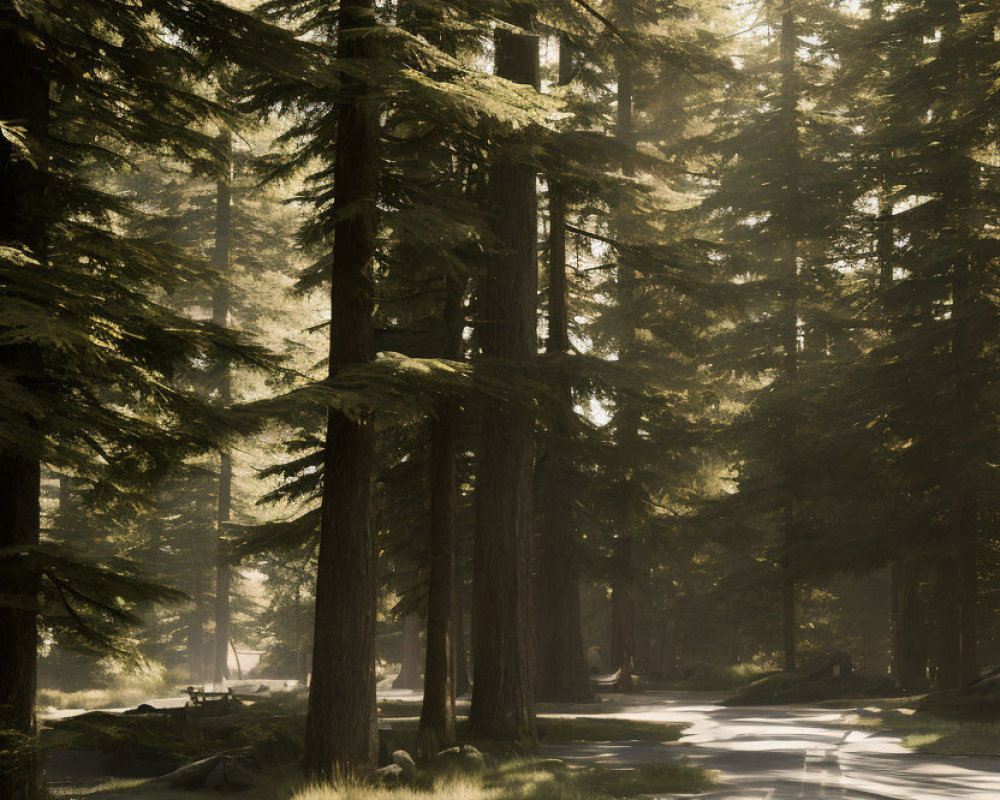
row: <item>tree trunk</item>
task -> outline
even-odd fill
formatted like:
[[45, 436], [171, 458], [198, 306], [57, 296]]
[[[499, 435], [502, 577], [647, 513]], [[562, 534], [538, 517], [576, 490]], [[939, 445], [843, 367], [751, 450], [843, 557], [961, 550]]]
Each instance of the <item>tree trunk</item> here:
[[[474, 738], [515, 743], [534, 738], [534, 703], [530, 569], [532, 525], [533, 410], [523, 401], [495, 404], [485, 410], [477, 478], [477, 521], [474, 559], [473, 692], [470, 719]], [[530, 362], [536, 355], [537, 228], [535, 168], [513, 160], [509, 152], [500, 152], [490, 171], [488, 191], [493, 214], [492, 225], [499, 246], [479, 287], [479, 336], [484, 356], [522, 363]], [[537, 36], [495, 30], [495, 67], [498, 76], [537, 88], [539, 84], [539, 48]], [[510, 22], [531, 31], [535, 20], [532, 8], [519, 4], [513, 8]]]
[[[536, 695], [538, 700], [550, 702], [587, 702], [593, 698], [584, 650], [579, 591], [578, 547], [571, 492], [572, 465], [565, 462], [561, 443], [570, 431], [552, 431], [536, 467], [537, 484], [544, 500], [539, 533], [535, 583], [536, 657]], [[566, 262], [566, 189], [553, 179], [549, 186], [548, 331], [546, 352], [551, 355], [565, 355], [569, 350]], [[570, 76], [570, 48], [565, 36], [560, 38], [560, 84], [568, 83]], [[559, 388], [563, 403], [562, 412], [569, 421], [574, 414], [572, 394], [568, 385]]]
[[635, 652], [634, 635], [635, 627], [634, 568], [632, 556], [632, 538], [629, 533], [619, 534], [614, 544], [613, 559], [610, 660], [610, 665], [613, 671], [620, 671], [617, 688], [626, 691], [632, 691], [635, 668]]
[[[956, 149], [945, 155], [953, 168], [941, 196], [941, 207], [946, 216], [941, 229], [954, 239], [951, 292], [953, 328], [951, 347], [955, 415], [950, 428], [960, 432], [951, 444], [953, 462], [946, 471], [942, 491], [948, 507], [948, 532], [945, 555], [939, 560], [938, 581], [941, 600], [955, 606], [941, 609], [939, 637], [939, 688], [955, 688], [966, 685], [978, 675], [978, 579], [979, 481], [984, 469], [989, 470], [978, 455], [978, 441], [970, 444], [966, 432], [981, 425], [983, 378], [979, 370], [983, 347], [981, 336], [975, 329], [977, 308], [982, 291], [979, 274], [983, 268], [976, 251], [970, 251], [968, 243], [976, 238], [968, 223], [981, 168], [965, 149]], [[943, 7], [944, 17], [941, 50], [951, 65], [959, 62], [964, 41], [956, 35], [963, 21], [963, 6], [953, 0]], [[981, 44], [993, 42], [991, 34]]]
[[[610, 664], [611, 669], [620, 673], [617, 688], [631, 692], [635, 667], [635, 602], [634, 527], [633, 492], [630, 486], [636, 478], [632, 471], [627, 471], [623, 478], [623, 500], [617, 516], [617, 528], [612, 550], [612, 594]], [[628, 45], [621, 45], [615, 57], [618, 75], [616, 137], [627, 147], [635, 149], [633, 110], [633, 72], [632, 55]], [[617, 444], [624, 454], [626, 463], [638, 447], [641, 413], [633, 398], [626, 394], [618, 397], [615, 418]], [[630, 255], [619, 253], [617, 272], [618, 302], [632, 314], [638, 301], [637, 276]], [[634, 362], [637, 342], [634, 321], [628, 328], [619, 346], [619, 359], [622, 364]], [[632, 29], [634, 20], [633, 8], [629, 2], [620, 2], [618, 6], [618, 23], [626, 30]], [[621, 228], [626, 221], [620, 214], [617, 221]]]
[[[791, 386], [798, 382], [798, 242], [794, 233], [800, 206], [798, 171], [799, 148], [798, 123], [798, 95], [795, 65], [798, 42], [796, 25], [791, 0], [785, 0], [781, 21], [780, 59], [781, 67], [781, 112], [783, 123], [783, 144], [790, 167], [786, 182], [787, 192], [784, 207], [784, 223], [790, 228], [786, 251], [782, 256], [781, 277], [784, 284], [780, 347], [783, 352], [782, 379]], [[798, 529], [798, 477], [793, 458], [798, 425], [793, 415], [783, 421], [786, 468], [783, 507], [782, 549], [780, 559], [782, 638], [785, 671], [794, 672], [797, 666], [797, 635], [796, 596], [800, 570], [798, 550], [802, 533]]]
[[[232, 463], [230, 454], [224, 451], [220, 456], [220, 465], [218, 489], [216, 541], [216, 581], [215, 624], [213, 681], [217, 686], [229, 678], [228, 659], [231, 608], [230, 603], [231, 570], [230, 555], [225, 528], [231, 517]], [[216, 189], [216, 228], [212, 264], [217, 280], [213, 294], [213, 324], [222, 327], [228, 327], [230, 296], [228, 281], [231, 253], [231, 164], [232, 144], [230, 131], [225, 131], [218, 137], [223, 159]], [[231, 402], [231, 383], [230, 364], [224, 363], [218, 366], [218, 403], [227, 407]]]
[[456, 598], [454, 619], [455, 623], [455, 651], [454, 655], [455, 673], [455, 680], [454, 689], [456, 697], [468, 695], [471, 691], [471, 668], [469, 658], [465, 620], [465, 614], [461, 602]]
[[923, 626], [921, 622], [920, 573], [917, 563], [904, 557], [893, 564], [893, 597], [894, 609], [892, 674], [901, 688], [910, 692], [926, 691], [928, 687], [926, 664], [927, 660]]
[[[36, 685], [36, 661], [37, 641], [36, 622], [39, 581], [36, 571], [24, 568], [7, 579], [3, 592], [18, 604], [0, 604], [0, 708], [0, 797], [16, 800], [29, 800], [39, 796], [37, 768], [34, 752], [34, 708]], [[0, 548], [30, 547], [38, 544], [39, 516], [40, 468], [37, 459], [22, 455], [14, 448], [5, 445], [0, 451]]]
[[417, 614], [410, 613], [404, 617], [402, 639], [400, 672], [394, 680], [392, 685], [392, 689], [417, 690], [421, 688], [421, 680], [419, 664], [419, 637], [420, 619]]
[[[10, 142], [0, 136], [0, 244], [28, 251], [38, 262], [46, 261], [46, 197], [44, 176], [36, 165], [44, 163], [49, 113], [49, 88], [45, 61], [40, 51], [21, 40], [6, 22], [18, 12], [8, 0], [0, 0], [0, 99], [0, 117], [6, 124], [19, 126], [27, 136], [35, 161], [18, 156]], [[39, 576], [35, 570], [23, 566], [10, 575], [3, 590], [6, 600], [0, 606], [0, 797], [9, 800], [33, 800], [41, 795], [35, 748], [35, 704], [37, 656], [37, 619]], [[39, 543], [40, 458], [22, 443], [0, 440], [0, 549], [28, 550]], [[0, 362], [17, 374], [37, 371], [39, 359], [28, 344], [0, 346]]]
[[[430, 511], [428, 612], [424, 693], [418, 735], [418, 753], [424, 759], [455, 743], [455, 656], [457, 475], [456, 434], [460, 406], [452, 400], [439, 401], [436, 417], [432, 420], [430, 470], [431, 507]], [[463, 286], [451, 276], [446, 276], [443, 321], [445, 332], [444, 358], [452, 359], [460, 358], [464, 315], [462, 311]]]
[[186, 647], [189, 681], [193, 684], [203, 684], [206, 678], [205, 667], [205, 638], [204, 631], [206, 614], [203, 593], [202, 578], [198, 574], [193, 592], [194, 607], [191, 612], [188, 626]]
[[[367, 418], [357, 420], [331, 408], [328, 415], [316, 599], [313, 669], [306, 726], [304, 765], [307, 776], [319, 780], [370, 771], [376, 763], [375, 664], [376, 572], [373, 532], [372, 485], [375, 459], [373, 430]], [[374, 256], [377, 221], [377, 171], [378, 109], [371, 85], [351, 71], [341, 73], [334, 169], [335, 190], [330, 377], [341, 367], [374, 360], [369, 271]], [[339, 6], [338, 57], [355, 62], [372, 61], [377, 55], [374, 0], [343, 0]]]

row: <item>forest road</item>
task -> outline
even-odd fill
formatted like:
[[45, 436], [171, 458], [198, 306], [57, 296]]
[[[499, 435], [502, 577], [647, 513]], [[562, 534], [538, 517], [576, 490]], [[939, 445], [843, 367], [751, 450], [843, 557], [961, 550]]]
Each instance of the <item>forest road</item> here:
[[542, 746], [542, 754], [578, 764], [629, 765], [684, 758], [688, 763], [719, 772], [719, 787], [698, 797], [716, 800], [980, 800], [1000, 800], [1000, 758], [924, 755], [905, 749], [897, 738], [885, 733], [847, 728], [843, 725], [847, 712], [801, 707], [726, 707], [706, 695], [675, 692], [606, 697], [607, 713], [557, 715], [606, 717], [689, 724], [682, 739], [676, 743], [618, 742]]

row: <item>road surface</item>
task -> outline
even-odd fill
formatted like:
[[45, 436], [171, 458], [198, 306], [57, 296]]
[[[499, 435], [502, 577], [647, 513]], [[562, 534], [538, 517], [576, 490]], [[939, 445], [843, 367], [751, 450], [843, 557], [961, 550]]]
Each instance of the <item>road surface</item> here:
[[684, 758], [691, 764], [718, 771], [720, 783], [716, 789], [698, 797], [729, 800], [1000, 800], [1000, 758], [930, 756], [907, 751], [893, 735], [844, 728], [845, 712], [793, 707], [723, 707], [707, 696], [665, 692], [618, 698], [608, 703], [608, 717], [689, 724], [682, 739], [675, 743], [627, 742], [544, 746], [543, 755], [561, 758], [570, 763], [620, 765], [650, 763], [669, 758]]

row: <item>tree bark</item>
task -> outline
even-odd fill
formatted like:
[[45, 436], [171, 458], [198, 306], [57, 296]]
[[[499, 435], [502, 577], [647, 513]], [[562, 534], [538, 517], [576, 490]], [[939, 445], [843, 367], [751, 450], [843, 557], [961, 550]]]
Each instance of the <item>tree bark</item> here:
[[[523, 401], [495, 404], [485, 410], [477, 476], [477, 516], [474, 560], [473, 691], [470, 718], [474, 738], [512, 743], [534, 740], [534, 703], [530, 569], [532, 525], [533, 410]], [[533, 166], [515, 161], [508, 152], [500, 152], [491, 168], [488, 191], [493, 214], [492, 225], [499, 246], [479, 287], [479, 336], [484, 356], [522, 363], [530, 362], [536, 355], [537, 227], [535, 172]], [[498, 29], [495, 33], [495, 71], [498, 76], [537, 88], [539, 84], [539, 48], [537, 36]], [[530, 6], [518, 5], [512, 9], [510, 22], [527, 31], [533, 29], [534, 13]]]
[[[535, 593], [536, 644], [536, 695], [538, 700], [549, 702], [587, 702], [593, 698], [584, 650], [579, 591], [578, 547], [571, 492], [572, 465], [566, 463], [561, 442], [570, 431], [551, 431], [536, 468], [537, 485], [544, 500], [537, 546]], [[548, 321], [547, 354], [564, 356], [569, 350], [568, 309], [566, 265], [566, 190], [555, 178], [549, 184]], [[570, 48], [565, 36], [560, 38], [560, 84], [570, 81]], [[570, 420], [574, 414], [572, 393], [568, 386], [559, 386], [565, 418]]]
[[[328, 414], [316, 600], [313, 668], [306, 727], [304, 765], [307, 776], [319, 780], [369, 772], [376, 763], [375, 662], [376, 572], [373, 532], [372, 485], [375, 459], [373, 430], [367, 418], [353, 419], [332, 408]], [[334, 160], [335, 186], [330, 378], [342, 367], [374, 360], [369, 273], [374, 255], [377, 222], [378, 108], [368, 81], [353, 70], [342, 72]], [[342, 0], [338, 14], [338, 57], [356, 63], [371, 62], [377, 57], [376, 20], [374, 0]]]
[[[972, 680], [978, 675], [978, 581], [979, 481], [984, 466], [960, 434], [952, 444], [953, 461], [945, 476], [941, 491], [948, 506], [948, 533], [944, 553], [938, 560], [938, 591], [941, 603], [938, 634], [939, 654], [939, 688], [959, 688]], [[955, 418], [951, 422], [951, 430], [964, 432], [981, 424], [982, 378], [978, 369], [981, 362], [983, 343], [974, 326], [981, 289], [979, 274], [982, 268], [967, 244], [975, 238], [968, 221], [973, 205], [980, 167], [965, 149], [956, 144], [946, 159], [952, 170], [941, 196], [941, 208], [946, 216], [941, 232], [954, 237], [951, 290], [953, 328], [951, 347]], [[962, 57], [955, 50], [962, 47], [962, 40], [955, 36], [962, 23], [963, 7], [953, 0], [943, 8], [945, 22], [942, 28], [941, 54], [951, 64], [957, 64]]]
[[[455, 401], [448, 399], [439, 402], [436, 417], [432, 420], [430, 470], [431, 507], [430, 511], [428, 612], [424, 693], [418, 735], [418, 754], [424, 759], [455, 743], [455, 694], [456, 666], [455, 662], [456, 560], [457, 475], [456, 432], [460, 409]], [[449, 359], [458, 359], [461, 354], [463, 326], [462, 297], [464, 290], [461, 282], [449, 275], [445, 277], [445, 294], [442, 315], [445, 332], [445, 344], [442, 355]]]
[[[780, 98], [784, 145], [789, 168], [783, 221], [789, 228], [786, 252], [782, 255], [781, 276], [784, 286], [780, 345], [783, 352], [782, 379], [792, 386], [798, 382], [798, 243], [795, 233], [796, 220], [800, 209], [798, 162], [800, 157], [798, 127], [798, 85], [795, 67], [798, 43], [796, 22], [791, 0], [785, 0], [781, 17], [780, 46]], [[794, 672], [797, 666], [797, 634], [796, 595], [801, 570], [797, 551], [803, 534], [799, 530], [798, 509], [799, 495], [797, 470], [793, 458], [798, 425], [793, 414], [783, 421], [785, 472], [782, 533], [783, 540], [780, 560], [782, 639], [785, 671]]]
[[[213, 682], [218, 685], [229, 678], [228, 660], [231, 610], [230, 602], [231, 582], [231, 560], [225, 528], [231, 517], [232, 463], [229, 452], [222, 452], [220, 456], [217, 509], [216, 544], [216, 584]], [[220, 327], [228, 327], [230, 292], [228, 283], [231, 255], [231, 165], [232, 147], [231, 132], [225, 131], [218, 137], [222, 156], [222, 173], [216, 182], [216, 225], [212, 264], [217, 279], [213, 294], [213, 323]], [[230, 364], [224, 363], [218, 366], [218, 403], [227, 407], [231, 402], [231, 383]]]
[[[636, 534], [634, 530], [633, 492], [630, 486], [636, 478], [632, 470], [623, 475], [622, 500], [617, 516], [617, 528], [612, 547], [612, 597], [610, 649], [611, 669], [619, 672], [618, 689], [631, 692], [636, 664], [635, 631], [635, 587], [634, 541]], [[632, 55], [627, 45], [623, 44], [616, 53], [615, 60], [618, 74], [616, 136], [627, 147], [634, 149], [636, 144], [633, 115], [633, 72]], [[641, 413], [633, 398], [625, 393], [618, 398], [615, 419], [617, 444], [624, 454], [634, 453], [639, 446]], [[619, 254], [617, 269], [618, 301], [632, 314], [637, 304], [637, 275], [629, 255]], [[619, 345], [619, 361], [624, 364], [635, 362], [637, 341], [634, 320]], [[620, 2], [618, 6], [619, 25], [626, 30], [633, 28], [634, 12], [630, 2]], [[617, 222], [621, 228], [625, 222], [620, 214]]]
[[400, 672], [392, 684], [393, 689], [418, 690], [421, 686], [419, 663], [419, 634], [420, 620], [417, 614], [410, 613], [405, 616], [403, 625]]
[[193, 600], [194, 606], [191, 612], [188, 626], [186, 647], [189, 681], [193, 684], [201, 684], [206, 680], [205, 667], [206, 654], [205, 649], [205, 637], [204, 632], [206, 615], [202, 579], [198, 574], [193, 592]]
[[[9, 141], [0, 136], [0, 244], [27, 251], [40, 262], [46, 261], [46, 187], [43, 173], [49, 114], [49, 88], [46, 62], [41, 52], [19, 38], [10, 23], [18, 13], [8, 0], [0, 1], [0, 103], [0, 119], [25, 131], [35, 163], [18, 155]], [[37, 675], [37, 626], [39, 574], [25, 565], [10, 576], [2, 592], [8, 597], [0, 607], [0, 796], [8, 800], [34, 800], [42, 795], [35, 751], [35, 726], [34, 709]], [[40, 456], [22, 443], [0, 440], [0, 549], [16, 548], [25, 552], [39, 543]], [[18, 376], [39, 370], [39, 358], [29, 345], [7, 345], [0, 348], [0, 362]]]
[[921, 616], [920, 587], [920, 569], [915, 561], [904, 557], [893, 563], [893, 596], [894, 610], [892, 674], [901, 688], [911, 692], [920, 692], [928, 689], [927, 670], [927, 655]]

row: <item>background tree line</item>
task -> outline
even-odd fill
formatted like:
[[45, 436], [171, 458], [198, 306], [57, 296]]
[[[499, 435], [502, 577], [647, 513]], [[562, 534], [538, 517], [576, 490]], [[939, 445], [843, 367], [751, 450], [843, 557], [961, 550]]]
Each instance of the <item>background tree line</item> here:
[[531, 746], [535, 700], [586, 701], [592, 672], [672, 681], [694, 663], [776, 662], [793, 672], [807, 655], [836, 647], [908, 690], [959, 687], [996, 656], [996, 346], [998, 10], [984, 0], [759, 0], [747, 3], [374, 1], [225, 3], [4, 0], [0, 4], [0, 474], [0, 693], [4, 797], [32, 797], [35, 676], [60, 683], [69, 669], [96, 678], [105, 657], [162, 667], [193, 682], [225, 680], [237, 642], [263, 651], [260, 672], [311, 680], [305, 769], [318, 778], [376, 762], [375, 689], [380, 658], [423, 676], [422, 753], [431, 754], [454, 741], [455, 695], [471, 687], [471, 726], [476, 738]]

